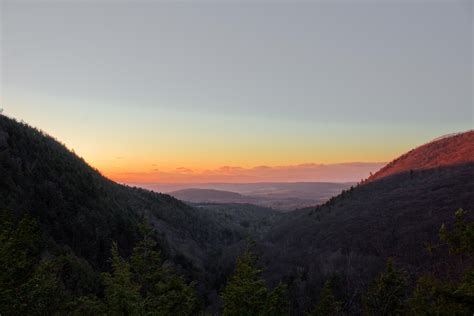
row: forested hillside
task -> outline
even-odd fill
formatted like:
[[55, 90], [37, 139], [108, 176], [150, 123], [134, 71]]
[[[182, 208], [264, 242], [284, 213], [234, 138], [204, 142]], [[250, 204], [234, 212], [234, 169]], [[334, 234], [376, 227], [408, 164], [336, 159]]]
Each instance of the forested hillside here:
[[457, 165], [472, 162], [474, 159], [474, 131], [450, 134], [436, 139], [428, 143], [418, 147], [392, 161], [367, 180], [372, 181], [383, 178], [387, 176], [399, 173], [420, 170], [432, 169], [441, 167]]
[[[444, 159], [444, 154], [429, 156], [435, 168], [413, 168], [352, 187], [322, 205], [283, 214], [258, 206], [242, 204], [202, 204], [188, 205], [167, 195], [117, 184], [107, 179], [59, 142], [35, 128], [0, 115], [0, 296], [0, 314], [5, 315], [194, 315], [204, 312], [227, 315], [360, 315], [471, 315], [474, 311], [474, 223], [474, 157], [464, 157], [463, 163], [437, 165], [436, 159]], [[459, 146], [471, 146], [471, 141], [445, 145], [453, 151]], [[411, 160], [409, 152], [403, 159]]]
[[[397, 173], [358, 185], [333, 198], [323, 205], [293, 212], [290, 216], [273, 228], [266, 237], [265, 250], [268, 267], [267, 277], [277, 283], [284, 274], [293, 286], [294, 301], [298, 310], [308, 308], [313, 302], [312, 289], [321, 287], [328, 278], [336, 276], [344, 288], [342, 296], [347, 304], [346, 308], [353, 313], [360, 313], [360, 296], [366, 289], [370, 282], [383, 268], [388, 258], [392, 258], [395, 263], [409, 273], [414, 279], [431, 269], [433, 265], [449, 259], [443, 255], [429, 256], [426, 245], [438, 241], [438, 232], [442, 224], [452, 222], [453, 211], [460, 208], [472, 211], [465, 216], [472, 221], [474, 206], [474, 156], [456, 157], [456, 161], [471, 161], [449, 165], [444, 165], [436, 159], [445, 161], [450, 152], [471, 152], [474, 146], [472, 141], [474, 134], [471, 132], [451, 138], [454, 144], [446, 144], [447, 138], [428, 145], [437, 149], [440, 155], [433, 155], [429, 157], [432, 164], [439, 167], [426, 169], [423, 163], [418, 169], [414, 166], [406, 172]], [[412, 153], [418, 156], [419, 152], [415, 150], [396, 160], [413, 160]], [[470, 253], [465, 265], [473, 264], [474, 254]], [[446, 146], [446, 150], [440, 149], [442, 145]], [[462, 138], [466, 142], [458, 142]]]
[[91, 167], [86, 162], [50, 136], [28, 125], [0, 115], [0, 210], [12, 211], [17, 222], [26, 214], [38, 222], [43, 242], [41, 251], [42, 255], [53, 256], [65, 253], [86, 264], [95, 277], [102, 271], [107, 271], [111, 268], [109, 260], [113, 243], [117, 243], [119, 252], [124, 256], [130, 256], [133, 248], [140, 239], [138, 224], [144, 219], [148, 220], [154, 229], [154, 236], [158, 243], [157, 249], [161, 250], [163, 258], [188, 278], [197, 280], [200, 294], [205, 295], [214, 291], [215, 282], [222, 282], [214, 272], [219, 263], [218, 259], [224, 247], [238, 243], [248, 234], [242, 230], [239, 218], [235, 218], [235, 222], [220, 222], [212, 211], [194, 208], [167, 195], [117, 184], [107, 179]]

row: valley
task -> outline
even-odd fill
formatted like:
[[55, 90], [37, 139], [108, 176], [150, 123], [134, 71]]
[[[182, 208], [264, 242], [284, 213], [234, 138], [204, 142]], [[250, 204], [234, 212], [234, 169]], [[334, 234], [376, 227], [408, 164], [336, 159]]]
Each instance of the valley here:
[[[288, 212], [300, 208], [322, 204], [332, 197], [351, 187], [354, 183], [334, 183], [312, 182], [302, 182], [300, 183], [265, 183], [231, 184], [220, 183], [206, 184], [183, 184], [184, 189], [176, 191], [164, 192], [181, 200], [196, 203], [229, 203], [252, 204], [277, 210], [284, 212]], [[154, 188], [159, 188], [164, 186], [147, 185], [143, 187]], [[218, 190], [220, 189], [225, 189], [229, 191]]]
[[[327, 279], [336, 275], [339, 280], [338, 297], [348, 303], [344, 307], [348, 314], [361, 314], [361, 295], [390, 258], [413, 278], [421, 277], [435, 262], [447, 260], [445, 256], [430, 259], [425, 250], [426, 243], [436, 243], [438, 232], [442, 224], [452, 225], [454, 211], [458, 209], [471, 210], [474, 204], [474, 131], [467, 132], [437, 141], [413, 150], [388, 165], [392, 170], [401, 170], [382, 177], [377, 173], [367, 181], [358, 184], [310, 183], [220, 184], [198, 189], [186, 189], [169, 193], [189, 202], [184, 203], [172, 196], [136, 187], [120, 185], [105, 178], [82, 159], [44, 132], [0, 115], [0, 209], [13, 211], [16, 219], [28, 215], [38, 222], [44, 243], [40, 251], [52, 258], [60, 258], [66, 254], [83, 265], [95, 282], [100, 282], [100, 273], [110, 270], [110, 250], [116, 241], [121, 254], [127, 258], [140, 238], [140, 224], [144, 219], [151, 225], [154, 237], [165, 263], [179, 273], [188, 281], [194, 280], [201, 308], [215, 312], [220, 310], [219, 295], [232, 272], [236, 259], [246, 249], [249, 238], [254, 241], [267, 284], [274, 289], [281, 281], [287, 285], [289, 308], [296, 316], [312, 308], [315, 298], [313, 291], [321, 287]], [[81, 287], [81, 277], [73, 287], [67, 279], [61, 279], [71, 297], [84, 293], [101, 296], [100, 289], [93, 290]], [[290, 211], [292, 204], [286, 203], [284, 210], [268, 202], [291, 197], [298, 199], [299, 209]], [[417, 164], [421, 155], [430, 161], [425, 168]], [[463, 265], [471, 265], [473, 257], [468, 255]], [[300, 201], [312, 196], [306, 208]], [[466, 220], [472, 221], [474, 213], [467, 213]], [[234, 189], [235, 193], [214, 189]], [[445, 155], [447, 148], [453, 163]], [[436, 159], [442, 159], [443, 164], [437, 164]]]

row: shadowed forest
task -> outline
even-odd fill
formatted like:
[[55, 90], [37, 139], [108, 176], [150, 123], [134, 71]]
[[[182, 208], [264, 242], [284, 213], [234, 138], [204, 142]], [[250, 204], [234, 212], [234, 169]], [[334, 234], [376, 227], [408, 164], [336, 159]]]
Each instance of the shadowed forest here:
[[[0, 273], [0, 311], [6, 315], [321, 315], [472, 315], [474, 308], [474, 224], [471, 210], [474, 203], [474, 164], [470, 162], [436, 164], [437, 154], [432, 155], [429, 168], [400, 169], [394, 173], [359, 183], [321, 205], [284, 213], [251, 204], [187, 204], [167, 195], [117, 184], [107, 179], [55, 139], [39, 130], [0, 115], [0, 206], [1, 210], [0, 257], [2, 269]], [[474, 132], [442, 140], [455, 157], [471, 154]], [[411, 152], [428, 149], [423, 146]]]

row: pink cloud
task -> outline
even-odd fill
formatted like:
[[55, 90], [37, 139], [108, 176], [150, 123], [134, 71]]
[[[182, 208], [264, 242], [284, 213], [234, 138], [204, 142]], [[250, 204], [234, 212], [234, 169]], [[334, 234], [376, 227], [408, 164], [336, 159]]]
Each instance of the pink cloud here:
[[208, 183], [217, 182], [240, 183], [263, 182], [355, 182], [368, 177], [371, 171], [373, 173], [385, 165], [385, 163], [370, 163], [357, 162], [353, 163], [327, 164], [306, 163], [297, 165], [277, 166], [273, 167], [265, 166], [259, 166], [251, 168], [245, 168], [237, 166], [223, 166], [215, 169], [200, 171], [194, 171], [191, 169], [183, 167], [178, 168], [174, 171], [162, 171], [155, 169], [149, 172], [129, 172], [108, 174], [108, 176], [117, 181], [127, 183]]

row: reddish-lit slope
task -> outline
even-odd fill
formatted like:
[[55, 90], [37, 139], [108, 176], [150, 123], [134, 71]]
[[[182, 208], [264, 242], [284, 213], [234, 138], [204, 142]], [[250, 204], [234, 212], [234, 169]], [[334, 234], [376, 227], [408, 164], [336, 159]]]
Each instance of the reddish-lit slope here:
[[368, 179], [370, 181], [376, 180], [388, 176], [398, 173], [414, 170], [431, 169], [445, 166], [461, 164], [474, 161], [474, 130], [466, 132], [442, 137], [412, 150], [396, 159], [388, 164]]

